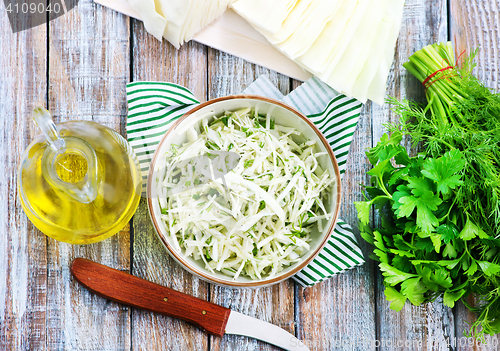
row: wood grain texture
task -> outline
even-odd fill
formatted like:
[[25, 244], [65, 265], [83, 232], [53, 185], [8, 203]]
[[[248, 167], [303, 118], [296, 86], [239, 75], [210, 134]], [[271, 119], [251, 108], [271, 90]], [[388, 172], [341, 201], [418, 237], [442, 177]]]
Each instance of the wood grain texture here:
[[[484, 82], [490, 88], [500, 92], [499, 66], [500, 62], [500, 0], [494, 0], [485, 1], [479, 0], [451, 0], [450, 5], [450, 29], [451, 39], [454, 44], [456, 53], [460, 53], [465, 50], [466, 55], [470, 54], [474, 49], [479, 48], [477, 59], [477, 66], [473, 73]], [[500, 346], [500, 334], [487, 337], [487, 344], [480, 344], [464, 337], [464, 333], [469, 331], [471, 325], [476, 319], [476, 315], [469, 310], [460, 302], [455, 308], [456, 324], [456, 350], [498, 350]], [[468, 298], [468, 304], [475, 304], [473, 295]]]
[[477, 60], [478, 64], [474, 71], [475, 75], [485, 83], [489, 87], [496, 90], [500, 89], [500, 12], [500, 0], [450, 0], [450, 16], [451, 20], [450, 27], [451, 39], [455, 45], [456, 52], [460, 53], [464, 50], [467, 55], [471, 53], [474, 49], [479, 49]]
[[0, 350], [15, 350], [44, 349], [46, 342], [45, 324], [47, 319], [46, 310], [47, 271], [46, 258], [46, 238], [29, 221], [22, 210], [17, 189], [17, 170], [23, 151], [37, 132], [33, 127], [32, 118], [32, 109], [40, 102], [46, 102], [46, 26], [41, 26], [13, 34], [2, 2], [0, 6], [0, 46], [3, 52], [0, 56], [0, 154], [0, 213], [0, 262]]
[[[375, 292], [374, 263], [368, 257], [372, 249], [359, 235], [357, 228], [357, 212], [353, 204], [354, 201], [359, 201], [363, 199], [361, 184], [367, 184], [368, 180], [366, 172], [370, 169], [370, 165], [365, 156], [365, 150], [371, 146], [372, 120], [371, 105], [369, 102], [362, 110], [362, 114], [351, 145], [345, 174], [342, 180], [342, 205], [339, 217], [351, 225], [354, 230], [367, 262], [362, 266], [345, 272], [312, 287], [304, 288], [297, 285], [296, 293], [297, 336], [312, 350], [332, 350], [353, 349], [366, 350], [371, 349], [376, 338], [374, 290]], [[294, 81], [294, 86], [299, 86], [300, 82]]]
[[[132, 274], [140, 277], [202, 299], [207, 299], [208, 289], [208, 284], [195, 277], [186, 271], [175, 261], [169, 256], [155, 232], [148, 213], [146, 200], [142, 200], [133, 219], [134, 245], [133, 250], [133, 265]], [[132, 350], [176, 350], [180, 351], [189, 350], [208, 350], [208, 339], [206, 333], [195, 327], [183, 321], [169, 317], [139, 310], [132, 310]]]
[[[462, 334], [477, 317], [460, 304], [451, 311], [438, 302], [417, 307], [408, 305], [400, 312], [391, 311], [383, 293], [382, 277], [373, 261], [307, 289], [300, 288], [290, 280], [273, 287], [256, 290], [224, 288], [207, 284], [185, 271], [169, 256], [154, 232], [144, 199], [133, 219], [132, 227], [101, 243], [84, 246], [73, 246], [48, 239], [34, 228], [21, 210], [16, 189], [17, 166], [23, 151], [38, 132], [31, 122], [31, 111], [36, 103], [47, 101], [57, 121], [80, 119], [98, 121], [124, 134], [126, 109], [125, 84], [131, 80], [171, 81], [188, 87], [200, 101], [240, 92], [261, 74], [267, 74], [284, 94], [299, 83], [269, 70], [196, 43], [189, 43], [178, 51], [166, 42], [160, 43], [145, 31], [142, 24], [86, 0], [82, 0], [70, 13], [47, 24], [13, 35], [6, 16], [0, 17], [0, 44], [4, 50], [0, 58], [0, 165], [5, 171], [0, 174], [0, 297], [0, 350], [278, 350], [273, 346], [241, 336], [209, 337], [197, 328], [177, 319], [128, 308], [90, 293], [71, 279], [69, 268], [74, 257], [85, 257], [154, 282], [276, 324], [303, 339], [312, 350], [374, 350], [378, 340], [380, 350], [499, 350], [499, 335], [488, 345], [479, 345]], [[499, 29], [500, 0], [407, 0], [402, 29], [389, 82], [388, 94], [424, 101], [423, 88], [401, 66], [411, 54], [425, 45], [450, 38], [459, 52], [481, 46], [476, 73], [490, 88], [499, 89], [500, 40]], [[360, 183], [367, 183], [366, 172], [369, 167], [363, 150], [375, 144], [384, 132], [383, 124], [398, 118], [387, 107], [367, 103], [355, 135], [343, 184], [342, 218], [356, 229], [356, 212], [351, 202], [361, 199]], [[365, 257], [373, 249], [360, 240]], [[133, 240], [132, 247], [128, 239], [131, 231]]]
[[[98, 8], [92, 1], [81, 0], [77, 7], [65, 15], [49, 23], [49, 108], [52, 112], [56, 121], [77, 120], [93, 120], [120, 132], [124, 130], [123, 125], [125, 113], [125, 84], [129, 79], [129, 23], [124, 16], [112, 11]], [[100, 243], [83, 246], [74, 246], [48, 239], [47, 318], [47, 350], [124, 350], [130, 348], [130, 309], [92, 294], [71, 279], [69, 268], [74, 257], [85, 257], [119, 269], [129, 271], [130, 267], [129, 242], [129, 225], [115, 236]]]
[[[210, 301], [248, 315], [274, 324], [294, 334], [294, 286], [291, 279], [271, 287], [255, 289], [234, 289], [217, 286], [211, 286], [210, 295]], [[267, 74], [270, 79], [284, 95], [290, 91], [290, 79], [282, 75], [259, 66], [247, 62], [234, 56], [212, 49], [208, 49], [208, 99], [234, 94], [241, 92], [260, 75]], [[223, 338], [211, 337], [210, 350], [281, 350], [258, 340], [234, 335], [227, 335]]]
[[[133, 30], [132, 69], [134, 81], [152, 80], [177, 83], [190, 89], [198, 100], [205, 101], [207, 95], [206, 50], [204, 46], [196, 43], [187, 43], [179, 51], [165, 41], [160, 42], [146, 32], [141, 22], [133, 20]], [[146, 202], [143, 198], [133, 219], [133, 230], [134, 234], [133, 249], [133, 265], [132, 274], [140, 277], [202, 299], [208, 299], [208, 284], [195, 277], [186, 271], [170, 257], [155, 232], [149, 216]], [[197, 328], [182, 321], [168, 317], [147, 312], [134, 310], [132, 316], [132, 350], [208, 350], [208, 338], [206, 334]]]
[[[439, 301], [415, 307], [407, 302], [402, 311], [398, 312], [391, 310], [385, 296], [382, 276], [377, 268], [377, 280], [376, 299], [377, 313], [376, 317], [377, 331], [377, 339], [381, 343], [380, 350], [398, 350], [401, 345], [416, 350], [448, 350], [447, 341], [454, 337], [454, 316], [451, 309], [444, 306]], [[403, 22], [396, 48], [395, 58], [388, 81], [388, 95], [420, 101], [424, 101], [424, 91], [420, 83], [405, 70], [402, 66], [409, 56], [426, 45], [447, 39], [447, 2], [443, 0], [408, 0], [405, 5]], [[398, 117], [391, 112], [387, 104], [380, 106], [372, 104], [371, 109], [373, 124], [372, 140], [374, 146], [385, 132], [383, 124], [388, 122], [395, 121]]]

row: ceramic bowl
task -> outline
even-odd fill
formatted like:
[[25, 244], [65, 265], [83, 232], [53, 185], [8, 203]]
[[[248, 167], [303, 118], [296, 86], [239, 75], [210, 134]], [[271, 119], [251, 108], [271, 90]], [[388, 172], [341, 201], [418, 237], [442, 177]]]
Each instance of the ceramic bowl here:
[[[314, 259], [332, 234], [338, 216], [341, 200], [339, 168], [332, 150], [326, 139], [310, 120], [304, 115], [295, 109], [279, 101], [259, 96], [247, 95], [234, 95], [208, 101], [199, 105], [178, 119], [169, 129], [163, 137], [155, 152], [151, 163], [147, 186], [149, 212], [156, 231], [159, 237], [171, 256], [182, 266], [190, 272], [211, 283], [232, 287], [261, 287], [277, 283], [290, 277], [298, 272]], [[227, 111], [231, 111], [247, 107], [258, 108], [259, 113], [266, 114], [270, 112], [276, 124], [295, 128], [301, 132], [305, 138], [315, 140], [320, 152], [326, 152], [326, 155], [318, 157], [318, 161], [322, 168], [328, 170], [336, 179], [329, 202], [325, 204], [328, 211], [333, 214], [330, 220], [324, 224], [324, 229], [321, 233], [317, 230], [311, 234], [310, 250], [302, 256], [300, 261], [288, 267], [273, 277], [256, 280], [247, 277], [241, 276], [236, 279], [219, 272], [213, 273], [205, 268], [204, 261], [185, 256], [182, 252], [175, 249], [170, 236], [161, 219], [161, 211], [158, 200], [160, 182], [157, 175], [165, 155], [171, 144], [182, 144], [187, 142], [186, 132], [189, 127], [198, 124], [202, 119], [220, 115]]]

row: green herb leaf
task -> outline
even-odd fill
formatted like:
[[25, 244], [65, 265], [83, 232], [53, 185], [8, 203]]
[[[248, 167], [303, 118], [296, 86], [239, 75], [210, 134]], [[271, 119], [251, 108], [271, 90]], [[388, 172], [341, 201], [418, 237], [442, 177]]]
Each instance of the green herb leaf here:
[[463, 170], [465, 166], [465, 161], [460, 150], [455, 149], [447, 152], [441, 157], [436, 159], [432, 158], [427, 159], [424, 163], [422, 173], [426, 177], [433, 180], [437, 183], [437, 190], [443, 194], [449, 194], [451, 190], [463, 184], [460, 174], [456, 174]]
[[404, 240], [403, 236], [399, 234], [393, 236], [394, 244], [394, 246], [400, 250], [404, 250], [409, 251], [416, 249], [416, 247], [412, 244]]
[[441, 244], [442, 244], [440, 235], [439, 235], [432, 233], [429, 236], [434, 246], [434, 250], [438, 253], [440, 252]]
[[457, 301], [463, 296], [466, 291], [465, 289], [461, 289], [453, 293], [452, 291], [446, 290], [443, 296], [443, 304], [451, 308], [455, 307], [455, 302]]
[[489, 276], [487, 277], [498, 275], [500, 272], [500, 265], [491, 262], [483, 261], [477, 261], [477, 263], [486, 276]]
[[457, 252], [455, 248], [452, 244], [451, 242], [450, 242], [446, 244], [442, 254], [443, 254], [443, 257], [456, 258], [457, 256]]
[[210, 196], [219, 195], [219, 191], [218, 190], [214, 188], [210, 188], [208, 192], [209, 197]]
[[459, 230], [457, 227], [454, 223], [449, 222], [439, 226], [436, 230], [437, 233], [441, 235], [441, 239], [447, 244], [452, 240], [453, 240], [459, 236]]
[[358, 215], [358, 219], [360, 220], [361, 224], [366, 225], [369, 223], [370, 218], [371, 201], [357, 201], [359, 202], [354, 202]]
[[402, 203], [400, 200], [405, 197], [410, 197], [412, 196], [410, 188], [404, 185], [400, 185], [397, 187], [397, 191], [392, 194], [393, 203], [392, 207], [394, 210], [398, 210]]
[[402, 250], [393, 249], [389, 249], [390, 252], [396, 255], [400, 256], [404, 256], [409, 258], [413, 258], [416, 256], [411, 252], [410, 252]]
[[424, 178], [421, 178], [413, 177], [408, 180], [408, 187], [410, 188], [413, 195], [419, 197], [426, 193], [430, 193], [428, 192], [434, 193], [433, 185], [428, 179]]
[[[369, 160], [372, 165], [376, 165], [378, 160], [384, 160], [388, 159], [387, 155], [390, 154], [390, 150], [392, 150], [400, 144], [402, 140], [402, 133], [395, 131], [389, 138], [389, 134], [384, 134], [381, 139], [376, 146], [368, 150], [366, 154]], [[389, 159], [393, 157], [391, 156]]]
[[478, 263], [477, 265], [476, 261], [472, 261], [472, 262], [469, 267], [467, 271], [466, 270], [466, 274], [470, 276], [474, 275], [477, 271], [478, 267]]
[[401, 256], [394, 256], [392, 260], [392, 265], [396, 268], [403, 271], [410, 271], [414, 270], [413, 266], [409, 259], [407, 257]]
[[417, 215], [416, 222], [419, 227], [421, 227], [424, 232], [429, 232], [433, 231], [435, 227], [439, 225], [438, 219], [436, 217], [432, 212], [437, 210], [437, 208], [442, 202], [438, 195], [433, 194], [431, 191], [425, 191], [420, 197], [406, 196], [399, 199], [401, 206], [396, 211], [397, 217], [407, 217], [411, 216], [414, 210], [417, 209]]
[[428, 253], [434, 251], [434, 246], [433, 242], [430, 239], [426, 238], [420, 238], [416, 241], [415, 245], [417, 248], [423, 251]]
[[462, 240], [468, 241], [473, 239], [477, 237], [484, 239], [489, 238], [489, 236], [480, 228], [475, 224], [473, 222], [470, 218], [468, 218], [466, 223], [459, 236]]
[[392, 287], [388, 286], [385, 287], [384, 293], [386, 297], [387, 300], [391, 302], [390, 307], [392, 310], [399, 311], [403, 308], [407, 298], [402, 294]]
[[373, 245], [374, 241], [373, 234], [370, 227], [367, 225], [360, 224], [359, 228], [360, 232], [360, 235], [364, 240]]
[[428, 290], [422, 282], [420, 277], [412, 278], [404, 281], [401, 285], [401, 293], [413, 304], [418, 306], [425, 301], [424, 293]]
[[385, 263], [380, 263], [379, 266], [385, 279], [384, 280], [387, 284], [392, 285], [392, 286], [402, 282], [407, 279], [414, 278], [412, 277], [417, 277], [417, 275], [403, 272]]
[[427, 281], [428, 283], [432, 282], [437, 284], [445, 288], [448, 288], [452, 286], [452, 281], [447, 270], [444, 268], [440, 268], [433, 271], [432, 271], [426, 267], [425, 266], [424, 270], [429, 270], [430, 274], [428, 275], [424, 273], [424, 276], [427, 276]]
[[381, 161], [374, 166], [371, 170], [366, 173], [368, 174], [376, 177], [383, 178], [384, 173], [387, 173], [394, 169], [394, 168], [390, 162], [390, 159], [386, 159], [382, 161]]
[[451, 270], [452, 269], [453, 269], [460, 263], [461, 259], [462, 258], [457, 258], [459, 259], [449, 260], [442, 260], [437, 262], [438, 265], [444, 266]]

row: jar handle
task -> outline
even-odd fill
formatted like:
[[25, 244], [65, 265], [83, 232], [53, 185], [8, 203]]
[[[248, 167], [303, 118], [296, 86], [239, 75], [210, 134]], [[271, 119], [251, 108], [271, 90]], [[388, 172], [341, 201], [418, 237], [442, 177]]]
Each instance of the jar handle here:
[[39, 106], [34, 109], [33, 114], [33, 118], [35, 122], [39, 127], [46, 138], [49, 144], [53, 150], [57, 152], [59, 150], [65, 148], [65, 143], [63, 138], [61, 138], [49, 112], [44, 108]]
[[[36, 107], [33, 112], [33, 118], [36, 124], [40, 127], [50, 146], [46, 149], [42, 158], [42, 173], [48, 183], [52, 186], [58, 188], [74, 199], [82, 203], [90, 203], [97, 197], [100, 180], [99, 168], [97, 156], [94, 149], [85, 140], [71, 136], [61, 137], [55, 125], [49, 112], [42, 107]], [[82, 156], [87, 161], [87, 171], [83, 180], [74, 183], [63, 181], [58, 175], [55, 168], [59, 158], [64, 153], [76, 154]]]

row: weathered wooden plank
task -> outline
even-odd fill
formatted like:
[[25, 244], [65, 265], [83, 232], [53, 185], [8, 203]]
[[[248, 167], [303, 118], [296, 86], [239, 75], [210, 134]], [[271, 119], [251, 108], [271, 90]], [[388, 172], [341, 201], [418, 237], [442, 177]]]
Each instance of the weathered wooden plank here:
[[[40, 102], [44, 102], [46, 98], [46, 26], [42, 25], [32, 29], [13, 34], [7, 16], [3, 14], [0, 18], [0, 47], [4, 49], [0, 59], [0, 141], [0, 214], [0, 300], [0, 350], [11, 350], [44, 349], [46, 342], [45, 328], [46, 318], [46, 280], [47, 276], [46, 263], [46, 240], [44, 235], [35, 229], [22, 210], [17, 189], [17, 170], [23, 151], [38, 131], [33, 128], [32, 117], [32, 109]], [[5, 13], [4, 5], [0, 5], [0, 12]]]
[[[268, 288], [252, 289], [233, 289], [216, 286], [211, 286], [210, 301], [219, 304], [237, 311], [275, 324], [294, 334], [294, 301], [293, 282], [289, 280]], [[252, 64], [228, 54], [212, 49], [208, 49], [208, 78], [209, 86], [208, 95], [209, 99], [240, 93], [260, 75], [267, 74], [272, 82], [285, 94], [289, 92], [290, 86], [289, 78], [259, 66]], [[277, 348], [257, 340], [233, 335], [227, 335], [223, 338], [211, 337], [211, 350], [277, 350]]]
[[[0, 138], [0, 165], [7, 171], [0, 174], [0, 228], [4, 229], [0, 241], [0, 349], [127, 349], [131, 347], [142, 349], [208, 349], [206, 335], [184, 323], [147, 313], [133, 311], [133, 330], [130, 336], [130, 310], [91, 295], [71, 281], [68, 268], [73, 257], [87, 257], [120, 269], [129, 270], [128, 229], [100, 244], [78, 247], [48, 240], [48, 253], [45, 237], [34, 229], [20, 209], [15, 187], [16, 168], [22, 151], [38, 131], [30, 125], [32, 101], [44, 100], [46, 92], [45, 65], [45, 26], [12, 35], [5, 15], [0, 21], [0, 44], [7, 49], [0, 59], [0, 111], [3, 117]], [[413, 349], [448, 349], [446, 338], [456, 336], [458, 340], [457, 350], [469, 350], [468, 341], [461, 341], [462, 332], [475, 317], [462, 306], [455, 308], [455, 328], [450, 310], [437, 303], [420, 307], [406, 306], [402, 312], [392, 312], [384, 298], [380, 275], [374, 287], [371, 262], [363, 267], [336, 277], [313, 288], [296, 289], [297, 336], [306, 340], [312, 349], [371, 349], [375, 338], [386, 342], [382, 349], [398, 349], [397, 342], [409, 342]], [[57, 120], [93, 119], [123, 132], [125, 108], [124, 83], [129, 80], [128, 20], [111, 12], [82, 0], [77, 9], [50, 24], [50, 107]], [[205, 73], [207, 57], [203, 46], [190, 44], [178, 52], [166, 44], [159, 44], [137, 24], [134, 34], [133, 79], [169, 80], [185, 85], [202, 101], [207, 97], [206, 82], [210, 82], [210, 98], [237, 92], [265, 70], [210, 49], [210, 74]], [[482, 46], [477, 74], [490, 87], [499, 89], [498, 74], [498, 1], [459, 1], [451, 0], [451, 35], [458, 49]], [[409, 1], [395, 65], [390, 80], [390, 93], [397, 96], [423, 99], [421, 87], [400, 68], [408, 56], [426, 44], [446, 38], [445, 1], [415, 1]], [[169, 258], [154, 234], [143, 201], [135, 219], [134, 274], [200, 297], [209, 297], [208, 285], [193, 278]], [[274, 287], [257, 291], [211, 287], [210, 300], [272, 322], [294, 332], [293, 283], [286, 282]], [[357, 224], [352, 202], [361, 198], [358, 183], [366, 183], [367, 164], [362, 151], [370, 142], [370, 128], [375, 144], [383, 131], [381, 124], [396, 118], [386, 108], [367, 104], [351, 150], [351, 162], [344, 183], [344, 202], [341, 216], [351, 224]], [[241, 337], [229, 336], [223, 339], [211, 338], [211, 349], [274, 349], [267, 345]], [[285, 93], [289, 86], [288, 78], [271, 73], [273, 79]], [[495, 350], [494, 345], [474, 349]]]
[[213, 99], [219, 97], [240, 93], [249, 85], [261, 75], [267, 75], [270, 80], [274, 83], [283, 94], [287, 94], [290, 90], [290, 80], [288, 77], [265, 68], [248, 62], [234, 56], [214, 49], [208, 48], [208, 98]]
[[[457, 304], [454, 310], [455, 314], [455, 321], [456, 339], [453, 340], [453, 345], [457, 351], [467, 351], [471, 350], [478, 351], [494, 351], [500, 349], [500, 333], [492, 336], [488, 335], [485, 336], [485, 342], [467, 336], [470, 330], [470, 326], [477, 318], [476, 314], [467, 309], [463, 303], [457, 303]], [[473, 305], [477, 302], [472, 294], [467, 299], [467, 304]]]
[[133, 81], [143, 81], [150, 80], [176, 83], [184, 86], [191, 90], [197, 99], [202, 102], [206, 100], [207, 94], [207, 69], [206, 46], [192, 42], [183, 45], [181, 49], [177, 50], [166, 41], [160, 42], [145, 31], [142, 21], [133, 20], [133, 61], [132, 65], [133, 75]]
[[500, 0], [464, 0], [466, 1], [450, 0], [450, 29], [451, 39], [455, 46], [457, 53], [461, 53], [464, 49], [466, 55], [470, 54], [474, 49], [479, 49], [477, 60], [478, 64], [474, 71], [477, 77], [483, 81], [487, 86], [493, 89], [499, 89], [500, 85], [500, 79], [499, 75], [500, 65]]
[[[129, 78], [129, 22], [126, 17], [96, 5], [90, 0], [82, 0], [77, 7], [67, 14], [49, 23], [49, 108], [53, 113], [56, 121], [75, 120], [93, 120], [119, 131], [124, 131], [123, 123], [126, 112], [125, 97], [125, 85]], [[130, 268], [129, 231], [128, 225], [118, 234], [100, 243], [84, 246], [75, 246], [48, 239], [47, 335], [47, 349], [125, 350], [130, 348], [130, 309], [92, 294], [75, 282], [70, 276], [69, 266], [74, 257], [85, 257], [127, 272]]]
[[[296, 295], [297, 337], [313, 350], [346, 349], [358, 349], [365, 350], [371, 348], [376, 337], [374, 287], [374, 262], [367, 257], [372, 249], [364, 240], [359, 237], [357, 229], [357, 212], [353, 204], [354, 201], [359, 201], [363, 199], [362, 190], [360, 184], [365, 184], [369, 181], [366, 173], [370, 167], [364, 153], [367, 148], [371, 146], [372, 119], [371, 114], [371, 104], [369, 103], [363, 108], [361, 117], [351, 145], [347, 167], [342, 183], [342, 193], [343, 197], [340, 217], [354, 228], [365, 258], [367, 262], [362, 266], [338, 275], [313, 287], [303, 288], [297, 285]], [[300, 82], [294, 81], [294, 85], [298, 86]]]
[[[200, 44], [188, 43], [178, 50], [165, 41], [161, 43], [145, 31], [142, 22], [134, 21], [133, 30], [133, 81], [149, 80], [174, 82], [189, 88], [200, 101], [205, 101], [207, 80], [206, 71], [206, 48]], [[154, 231], [148, 212], [146, 201], [142, 200], [133, 219], [133, 265], [132, 274], [197, 297], [207, 299], [208, 293], [208, 284], [195, 277], [186, 271], [170, 257]], [[132, 317], [132, 348], [140, 350], [208, 350], [208, 338], [205, 333], [195, 327], [176, 319], [143, 311], [133, 310]]]
[[[499, 70], [500, 52], [500, 1], [496, 0], [487, 1], [475, 0], [460, 1], [452, 0], [450, 4], [450, 33], [456, 52], [460, 53], [465, 50], [465, 55], [470, 54], [474, 49], [479, 48], [477, 59], [477, 66], [473, 73], [478, 77], [491, 89], [500, 90]], [[455, 307], [456, 325], [456, 333], [457, 339], [456, 344], [457, 350], [498, 350], [500, 346], [500, 334], [488, 338], [488, 344], [485, 345], [464, 337], [464, 332], [468, 332], [471, 324], [476, 320], [476, 315], [468, 310], [461, 302]], [[470, 295], [468, 303], [475, 304], [474, 298]]]
[[[454, 337], [454, 317], [451, 309], [447, 308], [439, 301], [416, 307], [407, 303], [401, 312], [391, 310], [385, 296], [382, 276], [378, 272], [377, 279], [376, 301], [377, 307], [377, 339], [381, 344], [380, 350], [394, 350], [403, 345], [409, 349], [428, 350], [448, 350], [448, 341]], [[405, 10], [394, 62], [388, 82], [388, 94], [401, 98], [407, 98], [419, 101], [425, 101], [422, 85], [401, 66], [410, 55], [424, 46], [439, 41], [445, 41], [447, 37], [447, 2], [443, 0], [438, 1], [432, 0], [421, 1], [410, 0], [406, 1]], [[375, 145], [385, 131], [382, 124], [392, 121], [396, 121], [398, 117], [389, 110], [389, 105], [380, 106], [372, 105], [373, 127], [373, 144]]]

